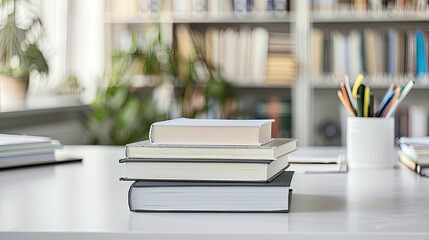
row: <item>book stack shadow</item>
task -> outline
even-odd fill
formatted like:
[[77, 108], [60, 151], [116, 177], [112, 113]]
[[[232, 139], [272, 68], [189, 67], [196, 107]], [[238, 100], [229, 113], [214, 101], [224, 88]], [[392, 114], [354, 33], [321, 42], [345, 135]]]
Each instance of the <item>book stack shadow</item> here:
[[132, 143], [126, 145], [126, 158], [119, 161], [125, 165], [125, 176], [120, 179], [126, 181], [133, 181], [128, 192], [128, 203], [131, 211], [190, 212], [288, 212], [292, 190], [290, 186], [294, 171], [287, 171], [289, 154], [297, 149], [297, 139], [271, 138], [271, 129], [273, 120], [235, 120], [213, 119], [194, 119], [180, 118], [152, 124], [148, 140]]

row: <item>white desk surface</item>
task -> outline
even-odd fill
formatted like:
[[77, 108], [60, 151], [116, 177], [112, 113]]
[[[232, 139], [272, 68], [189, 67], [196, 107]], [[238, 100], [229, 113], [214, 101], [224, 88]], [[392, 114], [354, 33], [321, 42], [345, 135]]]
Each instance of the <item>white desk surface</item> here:
[[133, 213], [128, 210], [127, 201], [127, 193], [130, 182], [120, 182], [118, 178], [124, 174], [124, 167], [118, 163], [118, 159], [124, 156], [124, 147], [115, 147], [73, 146], [65, 149], [84, 156], [84, 162], [78, 163], [0, 171], [0, 239], [191, 239], [362, 239], [404, 239], [410, 235], [414, 239], [429, 239], [429, 178], [422, 178], [407, 169], [400, 167], [391, 170], [363, 171], [351, 171], [346, 174], [296, 174], [292, 182], [293, 192], [290, 213], [162, 213]]

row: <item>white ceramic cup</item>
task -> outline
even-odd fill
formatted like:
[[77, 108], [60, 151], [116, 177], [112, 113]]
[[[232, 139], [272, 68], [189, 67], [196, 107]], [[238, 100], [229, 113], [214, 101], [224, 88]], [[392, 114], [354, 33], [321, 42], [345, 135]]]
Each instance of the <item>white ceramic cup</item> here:
[[350, 170], [357, 169], [372, 169], [391, 168], [395, 166], [394, 135], [394, 118], [375, 118], [349, 117], [347, 121], [347, 156], [348, 166]]

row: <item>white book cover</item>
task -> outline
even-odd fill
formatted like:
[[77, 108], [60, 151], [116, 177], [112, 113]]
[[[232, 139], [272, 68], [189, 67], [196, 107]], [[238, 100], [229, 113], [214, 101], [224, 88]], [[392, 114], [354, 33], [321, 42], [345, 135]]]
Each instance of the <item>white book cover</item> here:
[[427, 136], [428, 134], [428, 128], [427, 124], [428, 116], [429, 116], [427, 108], [424, 106], [410, 106], [408, 112], [409, 110], [409, 136], [412, 137], [420, 137]]
[[132, 143], [126, 145], [126, 158], [147, 158], [170, 159], [235, 159], [258, 160], [275, 160], [279, 157], [294, 151], [296, 150], [297, 143], [296, 139], [276, 138], [260, 146], [250, 145], [241, 146], [235, 145], [216, 145], [176, 144], [165, 145], [159, 144], [152, 144], [149, 140]]
[[216, 67], [219, 67], [220, 61], [220, 34], [219, 29], [215, 28], [208, 28], [205, 34], [206, 50], [206, 54], [208, 61]]
[[239, 57], [238, 58], [238, 80], [241, 82], [245, 83], [248, 81], [249, 73], [250, 60], [251, 50], [252, 43], [251, 42], [252, 37], [251, 36], [251, 28], [247, 26], [242, 26], [239, 31], [238, 44]]
[[237, 68], [237, 54], [238, 50], [237, 41], [237, 31], [232, 28], [228, 28], [225, 30], [224, 41], [225, 43], [223, 47], [224, 51], [223, 67], [224, 71], [225, 77], [230, 80], [234, 80], [237, 78], [236, 75], [238, 73]]
[[319, 29], [316, 28], [312, 30], [311, 37], [311, 60], [310, 58], [311, 64], [311, 70], [312, 76], [316, 77], [320, 76], [322, 72], [322, 68], [323, 64], [322, 65], [323, 58], [322, 54], [323, 46], [323, 31]]
[[348, 36], [348, 45], [347, 43], [348, 51], [348, 73], [349, 75], [352, 79], [359, 74], [362, 73], [362, 64], [361, 51], [362, 47], [361, 40], [361, 34], [360, 32], [356, 30], [351, 30]]
[[267, 124], [274, 122], [274, 119], [247, 119], [243, 120], [221, 119], [199, 119], [183, 118], [174, 119], [158, 122], [151, 124], [154, 126], [168, 126], [191, 127], [260, 127]]
[[149, 134], [149, 139], [152, 144], [187, 144], [210, 145], [260, 145], [271, 140], [271, 130], [273, 119], [261, 120], [240, 120], [218, 119], [194, 119], [180, 118], [152, 124]]
[[30, 144], [45, 143], [50, 143], [52, 139], [48, 137], [36, 136], [21, 135], [7, 134], [0, 134], [0, 148], [11, 146]]
[[346, 72], [346, 54], [347, 52], [345, 42], [345, 38], [343, 34], [338, 31], [334, 30], [331, 34], [332, 38], [333, 50], [333, 74], [337, 77], [343, 77]]
[[253, 82], [257, 83], [261, 83], [265, 80], [266, 74], [266, 65], [268, 53], [269, 33], [265, 28], [257, 27], [252, 30], [252, 62], [250, 70], [251, 71], [251, 75]]

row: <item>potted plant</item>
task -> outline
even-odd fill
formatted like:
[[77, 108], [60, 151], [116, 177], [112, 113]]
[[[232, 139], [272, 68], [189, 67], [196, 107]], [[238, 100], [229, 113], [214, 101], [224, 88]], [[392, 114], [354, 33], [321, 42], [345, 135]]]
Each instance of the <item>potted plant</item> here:
[[[131, 47], [128, 49], [115, 51], [112, 55], [112, 64], [110, 72], [105, 76], [99, 86], [95, 100], [92, 106], [93, 113], [89, 120], [89, 127], [93, 144], [114, 145], [123, 145], [132, 142], [148, 138], [149, 129], [152, 123], [157, 121], [164, 120], [168, 117], [168, 112], [159, 108], [156, 98], [151, 98], [141, 91], [140, 84], [140, 80], [152, 82], [155, 90], [163, 85], [163, 82], [169, 81], [168, 76], [172, 76], [175, 66], [174, 59], [170, 48], [162, 45], [159, 34], [157, 39], [150, 39], [150, 41], [143, 44], [139, 42], [136, 34], [131, 34]], [[136, 79], [136, 75], [141, 77]]]
[[[35, 71], [43, 75], [48, 74], [49, 68], [46, 58], [38, 46], [38, 41], [41, 35], [43, 27], [40, 18], [34, 14], [34, 4], [29, 1], [3, 0], [0, 6], [2, 14], [5, 16], [0, 23], [0, 92], [3, 101], [15, 101], [24, 99], [29, 85], [30, 74]], [[17, 19], [17, 14], [18, 6], [22, 12], [28, 11], [27, 19]]]
[[236, 111], [235, 100], [235, 93], [230, 83], [224, 78], [220, 69], [207, 61], [204, 51], [205, 47], [201, 39], [202, 37], [192, 32], [188, 26], [182, 25], [178, 25], [176, 34], [181, 37], [181, 42], [177, 41], [178, 49], [176, 53], [176, 58], [179, 66], [176, 77], [182, 81], [182, 87], [179, 93], [182, 115], [185, 117], [194, 118], [199, 116], [199, 114], [208, 112], [210, 108], [219, 109], [219, 114], [213, 117], [229, 118], [233, 118]]

